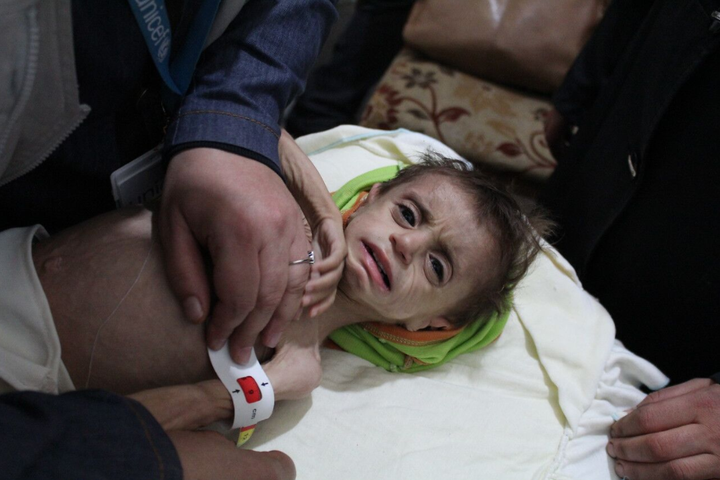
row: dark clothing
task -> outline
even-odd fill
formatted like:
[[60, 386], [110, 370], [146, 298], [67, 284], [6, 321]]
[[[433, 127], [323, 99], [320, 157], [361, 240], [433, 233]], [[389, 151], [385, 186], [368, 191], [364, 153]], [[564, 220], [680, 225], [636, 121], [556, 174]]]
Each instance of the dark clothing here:
[[0, 396], [0, 469], [3, 479], [10, 480], [101, 479], [108, 480], [149, 479], [182, 480], [183, 474], [177, 453], [170, 439], [150, 413], [139, 402], [107, 392], [95, 390], [69, 393], [57, 396], [34, 392], [11, 393]]
[[311, 74], [306, 91], [299, 97], [286, 122], [286, 128], [294, 137], [327, 130], [343, 124], [354, 124], [358, 122], [359, 109], [373, 86], [378, 82], [403, 44], [402, 31], [415, 0], [359, 0], [353, 15], [336, 44], [329, 62], [320, 66]]
[[720, 177], [720, 88], [720, 29], [715, 28], [711, 12], [720, 11], [720, 0], [653, 1], [614, 0], [596, 32], [575, 63], [555, 97], [556, 108], [579, 129], [540, 198], [561, 224], [556, 246], [578, 271], [585, 288], [607, 308], [617, 325], [617, 336], [628, 348], [658, 365], [676, 383], [715, 372], [720, 362], [714, 336], [720, 315], [720, 258], [717, 239], [720, 234], [720, 204], [716, 185]]
[[[162, 129], [147, 120], [160, 103], [140, 99], [144, 90], [159, 91], [162, 84], [127, 0], [73, 0], [72, 8], [76, 64], [81, 101], [92, 108], [90, 115], [50, 157], [36, 169], [0, 188], [0, 229], [41, 223], [51, 232], [115, 208], [108, 176], [115, 170], [156, 145], [162, 140]], [[203, 52], [189, 90], [167, 131], [166, 148], [171, 155], [189, 147], [211, 146], [259, 160], [280, 174], [278, 146], [280, 116], [290, 100], [302, 90], [305, 79], [337, 14], [333, 0], [296, 0], [277, 2], [250, 0], [222, 36]], [[174, 29], [173, 45], [180, 45], [199, 0], [171, 0], [167, 4]]]

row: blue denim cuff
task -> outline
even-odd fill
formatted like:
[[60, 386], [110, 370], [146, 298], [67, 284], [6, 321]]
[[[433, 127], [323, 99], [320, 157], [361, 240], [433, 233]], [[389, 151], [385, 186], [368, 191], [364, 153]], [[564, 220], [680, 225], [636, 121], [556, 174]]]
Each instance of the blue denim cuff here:
[[218, 110], [187, 110], [181, 111], [169, 127], [166, 136], [166, 148], [175, 151], [183, 150], [182, 144], [189, 143], [206, 142], [233, 145], [255, 153], [265, 158], [277, 167], [276, 171], [281, 171], [278, 151], [279, 127], [269, 125], [242, 113], [229, 112]]

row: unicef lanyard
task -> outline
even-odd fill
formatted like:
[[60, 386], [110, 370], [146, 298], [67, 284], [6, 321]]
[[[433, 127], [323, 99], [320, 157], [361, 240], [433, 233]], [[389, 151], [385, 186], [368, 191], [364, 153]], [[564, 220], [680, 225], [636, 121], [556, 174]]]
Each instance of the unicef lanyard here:
[[192, 75], [217, 12], [221, 0], [204, 0], [194, 19], [183, 47], [177, 54], [171, 65], [169, 60], [172, 40], [171, 29], [164, 0], [128, 0], [131, 8], [142, 33], [151, 56], [161, 77], [170, 90], [179, 95], [183, 95], [187, 91]]

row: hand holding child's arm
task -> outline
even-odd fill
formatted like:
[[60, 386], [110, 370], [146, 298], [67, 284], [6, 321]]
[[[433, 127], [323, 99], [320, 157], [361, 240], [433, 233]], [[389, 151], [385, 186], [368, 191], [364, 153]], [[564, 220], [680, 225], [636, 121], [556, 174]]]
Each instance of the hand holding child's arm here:
[[218, 421], [225, 420], [232, 420], [234, 413], [233, 403], [227, 390], [218, 379], [200, 382], [196, 384], [165, 387], [145, 390], [128, 396], [144, 405], [166, 431], [177, 430], [192, 430], [204, 427]]
[[291, 480], [295, 478], [295, 469], [292, 460], [286, 455], [280, 452], [257, 452], [237, 448], [234, 443], [218, 433], [210, 431], [197, 431], [196, 429], [224, 419], [231, 419], [234, 412], [232, 402], [226, 389], [219, 380], [211, 380], [196, 384], [160, 388], [143, 391], [129, 396], [144, 405], [153, 415], [167, 432], [177, 451], [183, 470], [183, 478], [187, 480], [217, 480], [259, 478], [274, 480]]

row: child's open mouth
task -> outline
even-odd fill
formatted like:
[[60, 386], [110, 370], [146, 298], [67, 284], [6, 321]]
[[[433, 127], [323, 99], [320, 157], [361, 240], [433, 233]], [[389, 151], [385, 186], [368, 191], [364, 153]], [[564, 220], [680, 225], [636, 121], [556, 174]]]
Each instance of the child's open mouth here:
[[385, 267], [372, 247], [364, 242], [363, 243], [364, 247], [373, 261], [379, 273], [383, 283], [388, 290], [390, 290], [390, 281], [389, 276], [386, 272]]

